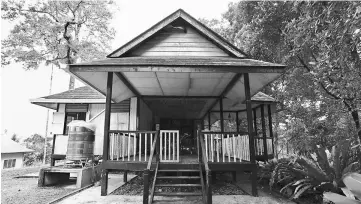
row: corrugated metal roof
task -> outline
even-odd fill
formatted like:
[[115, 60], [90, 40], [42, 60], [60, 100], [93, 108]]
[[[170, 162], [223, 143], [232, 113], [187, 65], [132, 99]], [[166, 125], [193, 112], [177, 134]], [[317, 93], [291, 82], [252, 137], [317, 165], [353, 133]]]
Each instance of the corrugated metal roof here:
[[10, 153], [27, 152], [33, 152], [34, 150], [29, 149], [14, 141], [5, 137], [4, 136], [1, 140], [1, 153]]

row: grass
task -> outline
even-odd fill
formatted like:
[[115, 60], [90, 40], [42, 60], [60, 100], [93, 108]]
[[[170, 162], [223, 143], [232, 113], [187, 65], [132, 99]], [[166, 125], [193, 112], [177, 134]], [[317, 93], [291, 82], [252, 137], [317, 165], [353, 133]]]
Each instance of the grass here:
[[33, 204], [35, 203], [40, 204], [47, 203], [55, 199], [63, 196], [73, 191], [74, 189], [59, 188], [54, 186], [50, 187], [37, 187], [38, 178], [13, 178], [15, 177], [22, 176], [31, 173], [38, 173], [41, 167], [42, 166], [37, 167], [27, 167], [19, 169], [9, 169], [1, 171], [1, 203], [8, 204]]

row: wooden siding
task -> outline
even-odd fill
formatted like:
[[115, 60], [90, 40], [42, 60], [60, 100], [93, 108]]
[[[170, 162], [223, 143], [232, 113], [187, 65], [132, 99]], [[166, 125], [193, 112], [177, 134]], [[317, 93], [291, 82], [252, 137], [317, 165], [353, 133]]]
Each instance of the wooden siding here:
[[144, 100], [140, 100], [139, 103], [139, 123], [138, 130], [153, 130], [153, 113], [149, 108], [143, 101]]
[[194, 29], [188, 25], [189, 26], [185, 26], [186, 31], [174, 29], [162, 30], [147, 41], [134, 50], [130, 52], [129, 56], [202, 56], [225, 57], [229, 55], [210, 41], [203, 36]]

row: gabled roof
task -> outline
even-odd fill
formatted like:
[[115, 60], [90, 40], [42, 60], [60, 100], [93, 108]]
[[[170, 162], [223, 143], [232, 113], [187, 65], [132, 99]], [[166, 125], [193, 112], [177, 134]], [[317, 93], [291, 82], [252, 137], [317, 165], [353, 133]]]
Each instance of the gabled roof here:
[[117, 49], [111, 53], [106, 57], [111, 58], [116, 58], [123, 57], [127, 52], [136, 47], [147, 39], [173, 22], [179, 19], [181, 19], [185, 21], [195, 28], [198, 32], [210, 40], [219, 47], [234, 57], [242, 58], [246, 58], [247, 56], [245, 53], [230, 43], [222, 37], [194, 18], [183, 10], [179, 9], [150, 28], [133, 39], [121, 47]]
[[1, 140], [1, 153], [11, 153], [28, 152], [33, 152], [34, 150], [29, 149], [16, 142], [5, 137], [2, 137]]
[[269, 102], [276, 102], [276, 100], [272, 97], [262, 92], [260, 92], [256, 93], [252, 98], [252, 101], [256, 101]]

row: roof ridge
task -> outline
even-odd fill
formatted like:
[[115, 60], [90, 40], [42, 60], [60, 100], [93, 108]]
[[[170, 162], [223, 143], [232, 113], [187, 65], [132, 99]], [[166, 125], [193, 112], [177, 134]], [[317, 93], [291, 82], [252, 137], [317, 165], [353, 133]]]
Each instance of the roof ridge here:
[[121, 57], [127, 53], [135, 47], [136, 47], [143, 42], [148, 39], [159, 31], [179, 18], [181, 18], [196, 29], [200, 34], [205, 36], [209, 38], [212, 42], [219, 46], [221, 49], [238, 58], [248, 58], [248, 55], [244, 52], [229, 42], [221, 36], [186, 12], [180, 8], [157, 23], [145, 31], [123, 45], [109, 54], [106, 58], [117, 58]]

